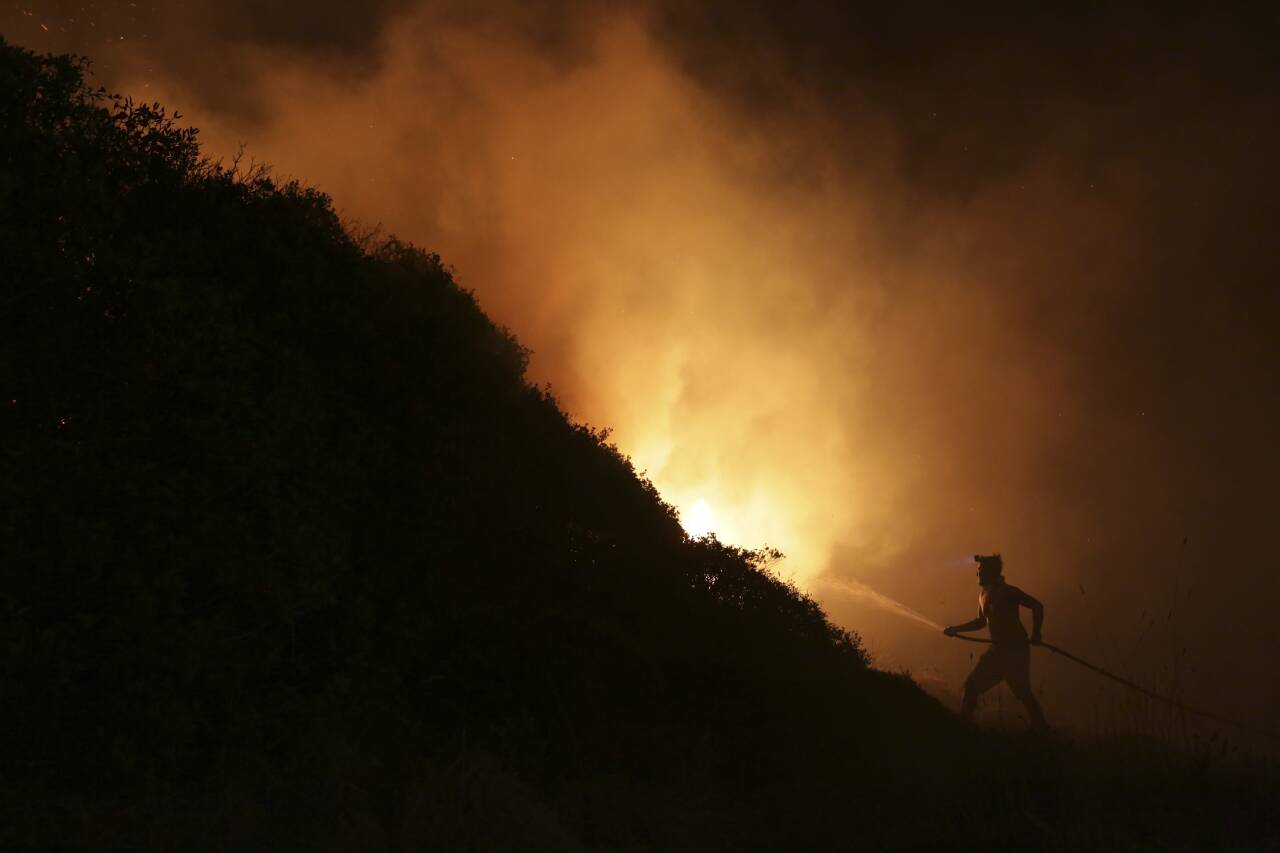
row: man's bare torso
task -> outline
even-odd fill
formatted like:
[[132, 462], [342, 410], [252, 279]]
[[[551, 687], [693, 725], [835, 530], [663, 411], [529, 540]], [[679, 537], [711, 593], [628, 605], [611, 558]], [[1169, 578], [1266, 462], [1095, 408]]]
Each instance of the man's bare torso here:
[[1019, 617], [1019, 607], [1027, 596], [1019, 589], [1004, 582], [994, 586], [982, 588], [979, 595], [979, 613], [987, 620], [992, 642], [1001, 645], [1025, 645], [1029, 642], [1026, 630]]

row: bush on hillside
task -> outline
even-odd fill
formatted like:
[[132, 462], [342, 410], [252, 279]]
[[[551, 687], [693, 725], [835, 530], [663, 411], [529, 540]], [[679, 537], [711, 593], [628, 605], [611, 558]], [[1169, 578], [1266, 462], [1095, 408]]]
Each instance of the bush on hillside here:
[[777, 681], [846, 677], [867, 667], [857, 637], [832, 626], [811, 600], [767, 572], [768, 556], [685, 536], [672, 510], [600, 432], [570, 423], [551, 396], [525, 381], [526, 352], [506, 330], [494, 326], [435, 256], [393, 239], [367, 246], [348, 235], [322, 192], [202, 158], [195, 136], [156, 105], [137, 104], [86, 84], [84, 61], [0, 46], [0, 254], [3, 258], [4, 540], [8, 548], [3, 606], [6, 756], [52, 803], [109, 810], [151, 795], [169, 803], [206, 796], [231, 777], [293, 778], [315, 762], [351, 762], [343, 772], [413, 777], [412, 758], [475, 742], [532, 773], [631, 759], [650, 748], [660, 726], [702, 725]]

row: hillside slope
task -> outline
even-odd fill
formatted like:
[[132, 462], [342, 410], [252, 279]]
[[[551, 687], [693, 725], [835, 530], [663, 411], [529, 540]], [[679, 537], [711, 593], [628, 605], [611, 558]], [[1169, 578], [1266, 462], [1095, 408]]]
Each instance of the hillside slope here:
[[[399, 242], [353, 240], [320, 192], [203, 161], [194, 137], [159, 111], [91, 90], [76, 59], [37, 56], [0, 42], [0, 260], [4, 582], [0, 587], [4, 819], [0, 847], [23, 848], [741, 850], [906, 848], [949, 841], [981, 824], [986, 844], [1045, 844], [1044, 825], [1076, 825], [1113, 791], [1073, 783], [1072, 757], [1053, 742], [981, 733], [963, 725], [905, 678], [870, 669], [857, 637], [831, 625], [814, 602], [767, 572], [770, 556], [686, 537], [671, 510], [599, 431], [570, 423], [549, 393], [525, 381], [526, 354], [510, 333], [493, 325], [435, 256]], [[1213, 785], [1187, 768], [1174, 795], [1162, 790], [1143, 805], [1154, 828]], [[1143, 761], [1117, 773], [1116, 790], [1132, 787], [1129, 774], [1183, 772], [1182, 758], [1142, 748]], [[1251, 819], [1261, 807], [1244, 780], [1229, 813]]]

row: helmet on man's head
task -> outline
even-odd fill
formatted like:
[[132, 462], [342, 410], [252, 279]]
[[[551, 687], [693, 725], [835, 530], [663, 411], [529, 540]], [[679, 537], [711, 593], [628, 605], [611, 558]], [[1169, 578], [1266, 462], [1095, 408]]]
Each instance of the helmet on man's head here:
[[1002, 576], [1003, 568], [1003, 562], [1000, 554], [993, 554], [991, 555], [975, 555], [974, 558], [979, 565], [979, 572], [981, 576], [994, 578]]

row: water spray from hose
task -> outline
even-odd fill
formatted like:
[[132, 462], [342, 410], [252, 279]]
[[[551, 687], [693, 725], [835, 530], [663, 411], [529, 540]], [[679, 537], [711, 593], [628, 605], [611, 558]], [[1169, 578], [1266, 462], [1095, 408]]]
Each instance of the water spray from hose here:
[[917, 611], [894, 599], [881, 593], [858, 581], [845, 579], [829, 580], [822, 581], [827, 585], [840, 590], [853, 597], [869, 603], [879, 608], [898, 615], [924, 627], [941, 632], [942, 626]]

